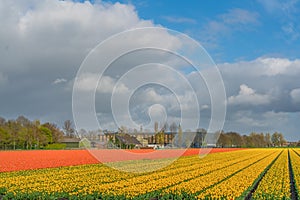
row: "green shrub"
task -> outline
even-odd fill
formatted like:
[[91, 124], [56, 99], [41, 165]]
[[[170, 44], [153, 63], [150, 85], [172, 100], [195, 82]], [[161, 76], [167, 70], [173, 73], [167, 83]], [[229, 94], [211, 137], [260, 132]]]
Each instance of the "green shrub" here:
[[66, 144], [59, 143], [55, 143], [53, 144], [49, 144], [44, 148], [47, 149], [65, 149], [66, 148]]

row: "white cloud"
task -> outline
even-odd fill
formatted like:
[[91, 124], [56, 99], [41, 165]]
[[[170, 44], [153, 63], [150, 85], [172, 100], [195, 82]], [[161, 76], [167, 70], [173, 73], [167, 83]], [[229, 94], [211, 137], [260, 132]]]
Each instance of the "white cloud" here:
[[186, 23], [191, 24], [195, 24], [198, 22], [195, 19], [183, 17], [166, 16], [165, 16], [161, 17], [169, 22], [174, 23]]
[[94, 89], [96, 84], [98, 83], [98, 76], [94, 74], [86, 74], [88, 73], [81, 75], [80, 77], [76, 77], [78, 84], [76, 84], [76, 88], [73, 88], [81, 91], [89, 91]]
[[279, 19], [277, 20], [281, 26], [281, 32], [277, 33], [277, 35], [283, 38], [287, 43], [291, 43], [297, 41], [298, 38], [299, 40], [300, 35], [298, 29], [299, 31], [299, 15], [298, 17], [299, 9], [298, 11], [299, 1], [297, 0], [287, 0], [283, 1], [279, 0], [258, 0], [258, 1], [272, 17], [272, 18], [277, 19], [275, 18]]
[[210, 19], [202, 29], [201, 34], [200, 32], [202, 42], [203, 42], [210, 46], [216, 47], [218, 42], [217, 41], [221, 38], [223, 39], [230, 36], [233, 32], [240, 31], [251, 30], [252, 27], [260, 24], [258, 18], [259, 18], [259, 14], [257, 12], [253, 12], [246, 10], [238, 8], [234, 8], [223, 14], [218, 15], [215, 19]]
[[258, 128], [265, 130], [271, 129], [275, 129], [288, 121], [288, 113], [283, 112], [279, 112], [269, 111], [257, 114], [256, 114], [251, 111], [238, 111], [234, 116], [237, 122], [241, 125], [250, 129], [255, 130]]
[[47, 29], [56, 28], [50, 32], [58, 32], [65, 31], [66, 28], [70, 28], [78, 33], [79, 28], [83, 28], [87, 31], [86, 35], [98, 33], [101, 38], [106, 37], [110, 34], [119, 30], [125, 29], [129, 27], [133, 27], [139, 25], [151, 25], [151, 22], [144, 21], [139, 19], [135, 11], [133, 6], [117, 3], [113, 4], [97, 3], [93, 5], [87, 1], [83, 3], [77, 3], [69, 1], [46, 1], [35, 4], [35, 8], [24, 10], [24, 15], [19, 18], [18, 27], [22, 35], [23, 34], [29, 34], [36, 31], [43, 31], [41, 28]]
[[210, 106], [206, 104], [202, 105], [201, 106], [201, 110], [205, 110], [210, 108]]
[[51, 83], [55, 85], [55, 84], [59, 84], [62, 83], [67, 82], [67, 80], [63, 78], [58, 78], [56, 79]]
[[83, 92], [86, 91], [90, 91], [95, 89], [96, 87], [97, 89], [96, 91], [100, 93], [109, 93], [113, 92], [113, 89], [116, 92], [124, 93], [125, 92], [129, 92], [129, 89], [122, 83], [118, 84], [117, 86], [116, 81], [116, 80], [109, 76], [106, 76], [100, 77], [96, 74], [88, 73], [86, 73], [77, 78], [77, 83], [75, 86], [77, 87], [74, 89], [78, 89], [78, 90]]
[[167, 114], [165, 109], [162, 105], [158, 104], [154, 104], [150, 106], [148, 110], [148, 114], [151, 119], [150, 124], [149, 122], [149, 126], [153, 126], [154, 122], [159, 122], [163, 123], [167, 122]]
[[300, 72], [300, 60], [296, 60], [292, 61], [288, 59], [280, 58], [259, 58], [255, 61], [257, 65], [261, 65], [262, 71], [261, 69], [262, 75], [264, 75], [273, 76], [283, 74], [289, 74], [291, 75], [296, 72]]
[[251, 77], [255, 77], [270, 76], [270, 77], [279, 75], [290, 76], [299, 75], [300, 73], [300, 61], [299, 59], [291, 60], [286, 58], [264, 57], [260, 57], [256, 59], [251, 61], [241, 61], [233, 63], [228, 63], [220, 64], [218, 65], [223, 73], [227, 74], [231, 74], [237, 76], [243, 75], [244, 76]]
[[234, 96], [230, 96], [228, 99], [228, 103], [231, 104], [235, 105], [239, 104], [258, 105], [264, 105], [270, 103], [270, 98], [268, 95], [258, 94], [256, 93], [254, 89], [251, 88], [244, 84], [243, 84], [241, 85], [240, 86], [240, 90], [238, 95]]
[[272, 58], [261, 58], [257, 60], [260, 62], [261, 62], [262, 66], [264, 69], [264, 74], [272, 76], [272, 75], [276, 75], [286, 73], [284, 72], [288, 71], [288, 67], [289, 67], [291, 63], [288, 59]]
[[[54, 116], [55, 122], [60, 123], [66, 119], [71, 119], [72, 115], [71, 89], [75, 74], [84, 58], [95, 46], [108, 37], [119, 32], [138, 27], [151, 27], [155, 26], [151, 20], [144, 20], [139, 17], [133, 6], [119, 3], [112, 4], [98, 1], [93, 5], [87, 1], [83, 3], [70, 1], [48, 0], [43, 1], [31, 0], [27, 1], [9, 0], [2, 0], [0, 3], [0, 20], [1, 24], [0, 35], [0, 54], [1, 66], [0, 81], [1, 86], [7, 82], [7, 76], [11, 81], [8, 87], [1, 87], [1, 102], [0, 109], [3, 116], [17, 116], [21, 113], [32, 118], [39, 118], [44, 115], [43, 110], [47, 113], [47, 116]], [[138, 38], [144, 42], [155, 39], [158, 44], [162, 40], [168, 41], [171, 48], [179, 44], [174, 40], [165, 40], [170, 36], [167, 32], [161, 35], [156, 35], [152, 37]], [[89, 84], [93, 84], [96, 80], [94, 76], [86, 76], [81, 79], [80, 90], [92, 89]], [[104, 87], [99, 88], [99, 93], [107, 90], [111, 88], [112, 80], [107, 77], [103, 79], [103, 83]], [[67, 80], [68, 82], [62, 87], [53, 87], [53, 84], [63, 83]], [[133, 40], [128, 40], [128, 44], [133, 43], [137, 38], [133, 38]], [[119, 92], [126, 90], [125, 86], [120, 88]], [[39, 108], [51, 107], [50, 111]], [[107, 49], [108, 53], [114, 50]]]
[[[115, 85], [116, 84], [114, 79], [108, 76], [104, 76], [100, 79], [97, 89], [97, 91], [101, 93], [107, 93], [112, 92], [113, 89]], [[96, 81], [98, 77], [96, 76], [95, 76], [92, 78], [96, 80], [93, 80], [95, 85], [98, 82]]]
[[243, 24], [255, 24], [259, 23], [258, 20], [259, 15], [255, 12], [250, 12], [250, 11], [237, 8], [233, 9], [232, 8], [229, 12], [222, 15], [220, 15], [220, 17], [222, 20], [224, 24], [232, 25]]
[[283, 32], [289, 37], [289, 41], [296, 41], [300, 36], [300, 34], [298, 30], [297, 31], [297, 27], [295, 27], [295, 24], [291, 22], [288, 23], [283, 25], [282, 28]]
[[296, 88], [298, 89], [293, 89], [290, 93], [290, 94], [292, 98], [293, 102], [298, 103], [300, 103], [300, 88]]
[[[271, 121], [277, 121], [279, 123], [285, 123], [287, 121], [288, 117], [288, 113], [284, 112], [276, 112], [272, 111], [268, 111], [264, 113], [263, 116], [265, 119], [269, 119]], [[267, 124], [271, 126], [273, 124]]]
[[[294, 60], [283, 58], [269, 58], [260, 58], [250, 61], [241, 61], [234, 63], [227, 63], [218, 65], [222, 74], [228, 98], [228, 115], [230, 115], [234, 112], [241, 110], [254, 110], [258, 113], [273, 111], [277, 113], [281, 112], [285, 112], [293, 114], [300, 111], [300, 107], [295, 104], [295, 99], [292, 98], [291, 91], [295, 89], [299, 88], [300, 67], [300, 63], [298, 59]], [[240, 87], [241, 85], [246, 85], [243, 90]]]
[[292, 0], [281, 1], [279, 0], [257, 0], [269, 13], [274, 14], [278, 14], [281, 12], [288, 13], [292, 13], [297, 11], [297, 9], [295, 9], [295, 7], [298, 1]]
[[239, 123], [240, 123], [241, 126], [248, 126], [246, 127], [252, 126], [253, 128], [262, 127], [266, 126], [265, 122], [261, 120], [258, 120], [251, 117], [253, 116], [248, 116], [242, 115], [235, 121]]
[[[7, 48], [0, 48], [0, 58], [5, 70], [13, 69], [25, 70], [29, 68], [50, 68], [60, 70], [67, 68], [75, 70], [79, 67], [81, 61], [88, 52], [101, 41], [112, 35], [128, 29], [140, 27], [152, 27], [155, 25], [149, 20], [143, 20], [139, 18], [133, 6], [118, 3], [112, 4], [101, 2], [92, 4], [87, 1], [83, 3], [78, 3], [70, 1], [60, 1], [56, 0], [50, 1], [30, 1], [24, 2], [3, 0], [0, 4], [0, 19], [2, 27], [0, 31], [0, 42]], [[32, 55], [35, 55], [33, 60]], [[158, 36], [157, 38], [163, 39]]]
[[[135, 99], [135, 103], [140, 106], [144, 106], [147, 107], [148, 105], [157, 104], [164, 105], [164, 106], [171, 116], [178, 112], [182, 112], [189, 113], [193, 110], [197, 109], [196, 108], [195, 102], [193, 102], [193, 100], [192, 93], [188, 91], [189, 92], [184, 92], [184, 88], [181, 89], [182, 94], [176, 94], [164, 91], [163, 93], [158, 93], [159, 88], [150, 88], [152, 87], [138, 91], [137, 96]], [[179, 85], [181, 83], [177, 83], [179, 87]]]

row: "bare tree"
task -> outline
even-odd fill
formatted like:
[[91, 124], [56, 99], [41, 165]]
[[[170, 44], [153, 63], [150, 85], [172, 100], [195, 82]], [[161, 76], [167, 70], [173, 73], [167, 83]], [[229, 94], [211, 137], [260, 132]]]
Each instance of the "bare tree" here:
[[73, 127], [72, 122], [70, 120], [66, 120], [64, 123], [63, 130], [64, 130], [67, 137], [74, 137], [74, 133], [75, 131]]
[[159, 122], [155, 121], [154, 126], [154, 132], [157, 133], [158, 131], [158, 123]]
[[0, 117], [0, 126], [1, 126], [5, 125], [6, 121], [5, 118]]
[[35, 148], [39, 148], [40, 144], [40, 132], [39, 128], [40, 126], [40, 122], [39, 120], [35, 120], [32, 124], [32, 128], [33, 132], [34, 142], [36, 143], [35, 146], [36, 144]]
[[88, 133], [85, 129], [80, 129], [78, 132], [79, 139], [80, 138], [82, 138], [87, 137]]
[[276, 132], [272, 134], [271, 139], [272, 142], [274, 146], [279, 146], [280, 144], [280, 140], [279, 136], [280, 138], [279, 133]]
[[270, 133], [266, 133], [265, 136], [265, 142], [268, 148], [269, 147], [272, 145], [271, 137]]
[[280, 146], [281, 146], [285, 145], [283, 144], [287, 142], [286, 141], [284, 138], [282, 133], [279, 133], [279, 142]]
[[21, 126], [26, 127], [30, 125], [31, 123], [31, 121], [25, 117], [23, 116], [19, 116], [16, 120], [16, 122], [20, 124]]
[[8, 122], [8, 126], [10, 131], [8, 132], [10, 133], [13, 145], [13, 148], [15, 151], [16, 147], [16, 143], [18, 139], [18, 130], [17, 123], [13, 120], [9, 120]]
[[174, 122], [172, 122], [170, 126], [170, 132], [172, 133], [176, 133], [178, 128], [177, 124]]
[[178, 147], [182, 147], [182, 144], [183, 140], [182, 142], [183, 138], [183, 132], [180, 124], [179, 123], [178, 132]]
[[162, 123], [161, 127], [161, 131], [167, 132], [167, 131], [169, 127], [168, 123], [166, 122], [164, 123]]

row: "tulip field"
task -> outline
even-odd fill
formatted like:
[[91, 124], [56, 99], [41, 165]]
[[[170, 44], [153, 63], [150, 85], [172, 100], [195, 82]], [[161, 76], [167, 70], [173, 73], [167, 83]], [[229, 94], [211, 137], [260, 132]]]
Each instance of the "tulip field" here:
[[[32, 154], [37, 153], [46, 154], [41, 157], [31, 157], [35, 166], [28, 164], [29, 168], [21, 167], [31, 160], [22, 161], [22, 156], [16, 163], [4, 161], [9, 160], [9, 156], [4, 157], [6, 152], [0, 152], [0, 193], [0, 199], [98, 199], [215, 199], [297, 199], [300, 188], [300, 149], [276, 148], [267, 148], [263, 149], [214, 149], [208, 155], [201, 157], [196, 155], [199, 151], [191, 150], [178, 159], [174, 159], [170, 164], [152, 172], [132, 173], [127, 171], [138, 171], [156, 166], [162, 166], [173, 158], [160, 158], [140, 160], [125, 160], [106, 163], [98, 163], [96, 159], [83, 150], [71, 150], [65, 152], [65, 157], [61, 155], [65, 162], [59, 162], [49, 155], [53, 152], [59, 156], [57, 151], [42, 152], [38, 151], [26, 152]], [[46, 163], [37, 164], [39, 159]], [[7, 167], [1, 164], [7, 162]], [[26, 153], [22, 152], [24, 158]], [[16, 151], [11, 153], [21, 153]], [[74, 160], [73, 165], [70, 160]], [[118, 165], [118, 170], [114, 168]]]

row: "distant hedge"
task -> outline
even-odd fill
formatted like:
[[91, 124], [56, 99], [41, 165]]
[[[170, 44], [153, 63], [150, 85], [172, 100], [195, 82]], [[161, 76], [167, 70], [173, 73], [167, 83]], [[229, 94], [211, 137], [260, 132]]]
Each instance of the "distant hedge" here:
[[47, 149], [65, 149], [66, 148], [66, 144], [59, 143], [55, 143], [53, 144], [49, 144], [44, 148]]

